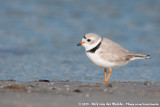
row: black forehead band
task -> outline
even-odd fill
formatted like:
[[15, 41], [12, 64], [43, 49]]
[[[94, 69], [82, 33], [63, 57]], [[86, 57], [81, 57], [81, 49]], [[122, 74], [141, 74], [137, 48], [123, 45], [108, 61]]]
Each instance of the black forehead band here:
[[85, 34], [83, 38], [86, 39]]

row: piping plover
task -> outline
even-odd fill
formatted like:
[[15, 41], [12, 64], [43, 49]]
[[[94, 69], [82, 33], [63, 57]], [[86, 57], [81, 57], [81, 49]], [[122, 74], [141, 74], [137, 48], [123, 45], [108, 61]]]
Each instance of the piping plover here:
[[[144, 55], [131, 52], [125, 49], [118, 44], [106, 38], [100, 37], [99, 35], [92, 33], [88, 33], [87, 35], [86, 33], [82, 39], [82, 42], [78, 43], [77, 46], [81, 46], [81, 45], [85, 48], [87, 56], [88, 56], [90, 60], [98, 66], [104, 68], [105, 76], [105, 82], [108, 82], [110, 76], [112, 72], [112, 68], [116, 68], [127, 64], [129, 62], [136, 59], [148, 59], [150, 58], [149, 55]], [[107, 72], [107, 68], [111, 69], [110, 70], [108, 77], [106, 77]]]

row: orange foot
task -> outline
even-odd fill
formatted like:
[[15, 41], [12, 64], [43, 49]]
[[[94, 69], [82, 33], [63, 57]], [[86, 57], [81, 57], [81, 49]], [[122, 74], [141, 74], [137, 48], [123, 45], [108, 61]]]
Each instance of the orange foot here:
[[106, 80], [106, 74], [107, 72], [106, 67], [104, 71], [105, 71], [105, 83], [108, 83], [108, 81], [112, 72], [112, 69], [110, 67], [110, 71], [108, 76]]

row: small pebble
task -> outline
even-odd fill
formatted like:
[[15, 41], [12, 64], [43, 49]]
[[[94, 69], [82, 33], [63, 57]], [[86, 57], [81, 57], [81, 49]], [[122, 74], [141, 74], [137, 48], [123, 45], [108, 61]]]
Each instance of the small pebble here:
[[73, 92], [81, 93], [82, 92], [78, 89], [74, 89], [76, 90], [73, 90]]
[[48, 80], [39, 80], [39, 82], [51, 82]]

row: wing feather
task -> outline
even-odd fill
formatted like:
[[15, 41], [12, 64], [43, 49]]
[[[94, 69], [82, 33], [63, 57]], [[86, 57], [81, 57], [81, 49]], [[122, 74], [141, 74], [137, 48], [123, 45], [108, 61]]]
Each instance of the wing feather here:
[[101, 45], [100, 49], [99, 53], [100, 51], [100, 56], [104, 59], [111, 62], [115, 62], [120, 63], [125, 61], [126, 63], [126, 61], [130, 60], [130, 55], [128, 58], [127, 56], [131, 54], [133, 54], [133, 53], [125, 49], [121, 46], [114, 42], [106, 38], [104, 38]]

